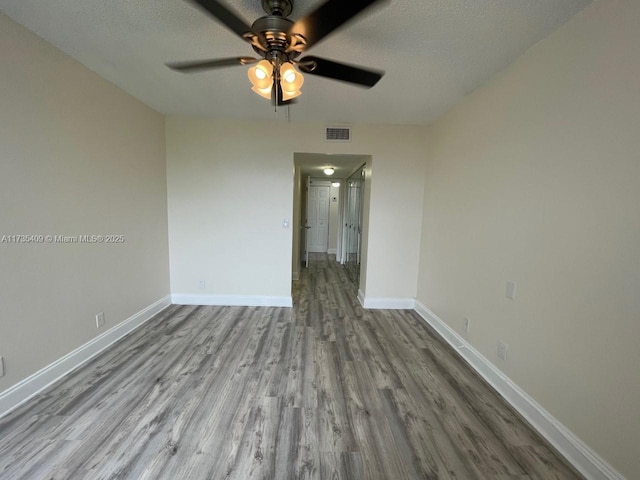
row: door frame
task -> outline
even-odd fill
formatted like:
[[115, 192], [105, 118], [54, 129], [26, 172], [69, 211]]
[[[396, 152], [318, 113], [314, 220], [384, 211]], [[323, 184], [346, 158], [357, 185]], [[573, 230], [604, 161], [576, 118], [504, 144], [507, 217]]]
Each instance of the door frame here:
[[[373, 155], [365, 153], [325, 152], [315, 152], [293, 151], [292, 178], [292, 198], [293, 202], [291, 214], [293, 218], [291, 235], [292, 253], [291, 259], [292, 281], [300, 280], [304, 262], [304, 223], [305, 193], [306, 178], [310, 176], [315, 178], [322, 177], [322, 169], [329, 165], [340, 168], [340, 174], [330, 180], [340, 180], [341, 184], [339, 191], [340, 204], [337, 215], [340, 227], [344, 223], [343, 210], [345, 196], [344, 179], [349, 176], [363, 164], [366, 165], [367, 172], [365, 186], [364, 212], [363, 227], [361, 273], [361, 290], [366, 290], [369, 215], [371, 195], [371, 181], [373, 169]], [[337, 261], [341, 263], [345, 254], [342, 247], [344, 240], [341, 233], [342, 229], [338, 229]]]

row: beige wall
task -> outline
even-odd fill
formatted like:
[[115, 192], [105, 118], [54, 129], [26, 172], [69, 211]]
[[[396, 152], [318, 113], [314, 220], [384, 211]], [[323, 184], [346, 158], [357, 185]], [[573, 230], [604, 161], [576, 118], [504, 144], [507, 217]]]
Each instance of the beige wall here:
[[[57, 235], [120, 234], [125, 236], [125, 244], [0, 244], [0, 355], [4, 357], [6, 374], [0, 381], [2, 391], [73, 350], [169, 293], [164, 140], [164, 125], [162, 116], [143, 105], [4, 16], [0, 16], [0, 235], [27, 234]], [[95, 327], [95, 314], [105, 312], [106, 324], [99, 330]]]
[[[466, 99], [432, 127], [426, 179], [418, 299], [461, 334], [464, 316], [471, 318], [470, 342], [543, 406], [628, 478], [640, 478], [638, 446], [640, 391], [640, 85], [640, 1], [605, 1], [595, 3], [551, 36], [532, 48], [515, 64]], [[496, 357], [498, 338], [510, 345], [506, 363]], [[510, 280], [517, 282], [516, 300], [505, 299], [505, 283]]]
[[[333, 144], [322, 141], [323, 125], [301, 125], [284, 123], [224, 121], [169, 116], [167, 120], [167, 144], [172, 294], [187, 294], [289, 297], [291, 290], [292, 229], [282, 229], [282, 219], [293, 217], [294, 152], [338, 153], [372, 155], [371, 210], [366, 296], [377, 297], [415, 298], [416, 290], [424, 168], [424, 128], [398, 127], [353, 126], [353, 142]], [[199, 279], [207, 279], [206, 289], [199, 289]]]

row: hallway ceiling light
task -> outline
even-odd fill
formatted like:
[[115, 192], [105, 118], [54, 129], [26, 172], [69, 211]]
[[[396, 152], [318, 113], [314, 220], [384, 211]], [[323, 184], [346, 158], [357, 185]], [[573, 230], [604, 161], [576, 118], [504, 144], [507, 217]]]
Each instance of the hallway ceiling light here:
[[338, 188], [336, 187], [340, 187], [340, 182], [332, 182], [331, 186], [332, 184], [332, 186]]
[[331, 167], [329, 167], [324, 169], [324, 174], [329, 176], [334, 174], [335, 173], [335, 169]]

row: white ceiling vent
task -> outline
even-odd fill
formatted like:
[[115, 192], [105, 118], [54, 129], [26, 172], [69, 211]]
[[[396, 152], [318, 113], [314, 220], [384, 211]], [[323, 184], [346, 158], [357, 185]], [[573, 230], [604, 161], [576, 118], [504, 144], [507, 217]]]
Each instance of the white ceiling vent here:
[[341, 127], [329, 126], [325, 128], [325, 141], [336, 142], [351, 142], [351, 127]]

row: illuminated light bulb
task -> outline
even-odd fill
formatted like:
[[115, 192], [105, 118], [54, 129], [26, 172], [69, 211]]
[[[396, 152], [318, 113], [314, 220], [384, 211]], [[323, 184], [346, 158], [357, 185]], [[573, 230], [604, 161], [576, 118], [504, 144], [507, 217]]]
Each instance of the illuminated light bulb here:
[[334, 174], [335, 170], [333, 168], [329, 167], [327, 168], [325, 168], [324, 171], [325, 175], [327, 175], [329, 176]]
[[273, 83], [272, 75], [273, 73], [273, 66], [268, 60], [262, 60], [248, 70], [248, 78], [253, 86], [252, 90], [262, 96], [269, 99], [271, 98], [271, 91]]

